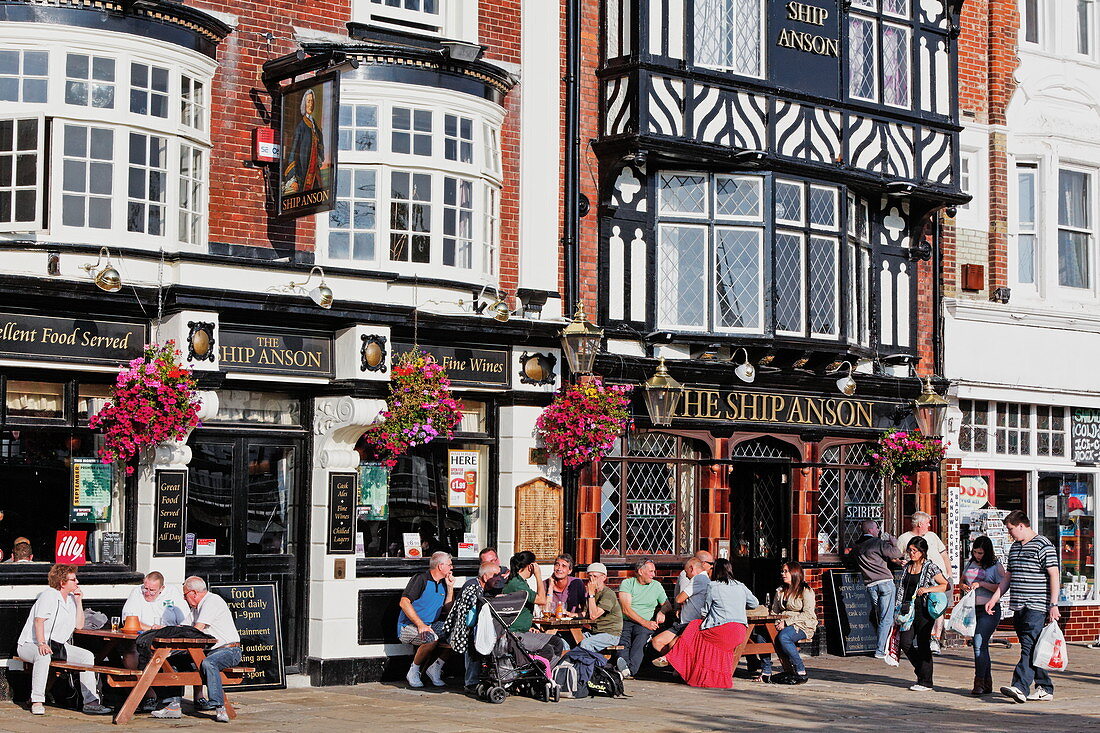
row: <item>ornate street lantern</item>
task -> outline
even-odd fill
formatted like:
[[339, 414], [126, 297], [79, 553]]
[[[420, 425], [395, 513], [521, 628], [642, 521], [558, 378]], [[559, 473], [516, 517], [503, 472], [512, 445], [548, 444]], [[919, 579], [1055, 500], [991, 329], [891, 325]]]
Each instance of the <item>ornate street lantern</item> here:
[[924, 435], [930, 437], [942, 437], [943, 422], [946, 415], [946, 408], [950, 407], [950, 402], [936, 393], [931, 385], [931, 375], [925, 379], [921, 395], [913, 401], [913, 413], [918, 426]]
[[655, 374], [644, 385], [645, 390], [644, 394], [646, 406], [651, 420], [654, 425], [661, 426], [671, 425], [673, 417], [681, 399], [683, 386], [669, 374], [662, 356], [659, 361]]
[[573, 320], [563, 331], [561, 335], [562, 347], [571, 370], [575, 374], [592, 374], [596, 357], [600, 350], [604, 331], [586, 320], [583, 303], [578, 302]]

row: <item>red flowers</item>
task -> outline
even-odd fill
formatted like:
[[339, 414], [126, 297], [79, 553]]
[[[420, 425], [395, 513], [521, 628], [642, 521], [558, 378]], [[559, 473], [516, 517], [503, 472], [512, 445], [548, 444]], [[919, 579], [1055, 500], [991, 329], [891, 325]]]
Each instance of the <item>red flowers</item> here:
[[440, 436], [450, 438], [461, 419], [460, 403], [451, 397], [450, 384], [444, 368], [435, 362], [434, 357], [417, 349], [401, 355], [392, 370], [391, 393], [387, 400], [387, 410], [382, 413], [382, 421], [369, 427], [362, 437], [376, 459], [391, 468], [396, 465], [397, 459], [414, 446], [425, 444]]
[[[189, 371], [179, 366], [180, 353], [171, 340], [163, 345], [146, 345], [144, 355], [121, 368], [112, 391], [112, 401], [90, 419], [89, 426], [104, 431], [104, 446], [97, 451], [103, 463], [122, 462], [128, 464], [144, 448], [152, 447], [170, 440], [183, 440], [191, 429], [200, 424], [197, 415], [199, 407], [194, 391], [196, 384]], [[126, 474], [134, 473], [134, 466], [126, 464]]]
[[538, 436], [549, 451], [561, 457], [564, 465], [576, 467], [601, 458], [611, 450], [617, 438], [623, 433], [630, 423], [629, 409], [631, 386], [621, 385], [604, 386], [598, 377], [587, 383], [565, 387], [543, 411], [536, 423]]
[[878, 473], [886, 478], [895, 479], [906, 485], [913, 485], [913, 474], [920, 470], [930, 468], [939, 463], [945, 454], [946, 447], [940, 439], [926, 437], [918, 431], [886, 431], [871, 452], [871, 461]]

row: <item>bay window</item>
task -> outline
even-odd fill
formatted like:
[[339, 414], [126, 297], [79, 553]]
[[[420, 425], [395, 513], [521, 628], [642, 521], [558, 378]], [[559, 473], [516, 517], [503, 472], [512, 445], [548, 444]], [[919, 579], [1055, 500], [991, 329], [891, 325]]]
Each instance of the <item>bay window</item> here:
[[10, 50], [0, 50], [0, 102], [46, 103], [48, 94], [49, 58], [48, 52], [39, 50]]
[[912, 103], [912, 9], [909, 0], [853, 0], [848, 19], [848, 96], [854, 99], [880, 103], [899, 108], [909, 108]]
[[424, 100], [415, 107], [348, 78], [344, 85], [339, 124], [336, 206], [325, 216], [319, 217], [319, 240], [327, 243], [322, 250], [329, 263], [447, 277], [465, 277], [472, 282], [490, 282], [495, 275], [499, 233], [500, 179], [499, 120], [502, 111], [454, 100]]
[[67, 53], [66, 58], [66, 71], [65, 100], [66, 104], [107, 109], [113, 109], [115, 97], [115, 62], [113, 58], [85, 54]]
[[694, 0], [693, 52], [695, 65], [750, 76], [761, 77], [763, 68], [763, 17], [764, 3], [759, 0]]

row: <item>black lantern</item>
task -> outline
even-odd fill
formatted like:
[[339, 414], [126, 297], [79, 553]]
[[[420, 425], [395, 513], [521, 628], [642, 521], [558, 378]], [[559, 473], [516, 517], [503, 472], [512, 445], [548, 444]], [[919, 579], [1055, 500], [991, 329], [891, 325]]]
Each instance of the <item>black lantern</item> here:
[[659, 361], [655, 375], [644, 383], [645, 390], [644, 394], [647, 410], [653, 424], [659, 426], [667, 426], [671, 424], [677, 408], [682, 397], [683, 385], [671, 377], [666, 367], [662, 356]]
[[914, 401], [913, 410], [914, 416], [921, 433], [928, 437], [941, 437], [943, 421], [950, 403], [934, 391], [930, 376], [925, 379], [921, 395]]
[[586, 320], [583, 303], [578, 302], [573, 320], [563, 331], [561, 335], [562, 347], [572, 372], [576, 374], [592, 374], [596, 357], [600, 350], [604, 331]]

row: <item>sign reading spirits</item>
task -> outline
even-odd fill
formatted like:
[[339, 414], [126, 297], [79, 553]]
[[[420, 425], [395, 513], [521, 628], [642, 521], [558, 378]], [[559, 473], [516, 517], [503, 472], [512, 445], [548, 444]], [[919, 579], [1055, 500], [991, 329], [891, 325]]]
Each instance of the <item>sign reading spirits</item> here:
[[156, 491], [153, 556], [184, 556], [184, 538], [187, 474], [187, 470], [157, 470], [155, 483]]

